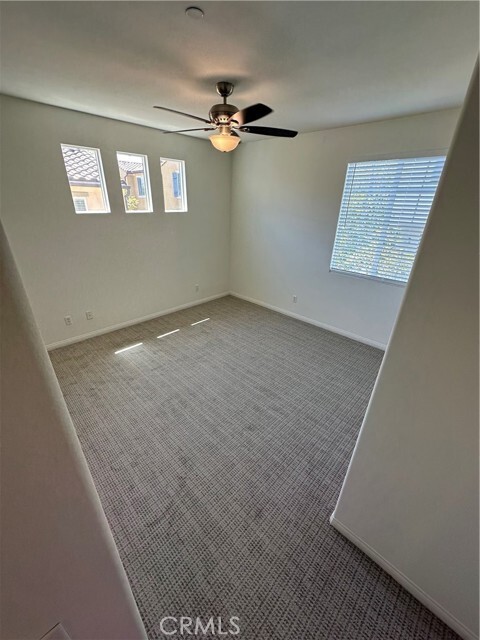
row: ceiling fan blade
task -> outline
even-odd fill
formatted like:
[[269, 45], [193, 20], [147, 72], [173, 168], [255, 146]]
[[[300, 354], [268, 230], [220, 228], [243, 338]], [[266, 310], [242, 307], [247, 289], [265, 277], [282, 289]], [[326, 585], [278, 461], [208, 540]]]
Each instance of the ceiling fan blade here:
[[291, 138], [295, 137], [299, 132], [291, 130], [278, 128], [255, 126], [243, 126], [238, 129], [242, 132], [264, 135], [279, 137], [286, 137]]
[[261, 103], [257, 103], [241, 110], [237, 112], [232, 116], [231, 115], [230, 121], [235, 121], [241, 126], [250, 122], [252, 122], [264, 117], [274, 111], [271, 108]]
[[154, 106], [154, 108], [181, 115], [209, 124], [211, 124], [210, 120], [207, 120], [203, 118], [190, 114], [172, 109], [160, 106]]
[[213, 127], [208, 127], [206, 128], [197, 128], [181, 130], [163, 131], [162, 133], [166, 134], [177, 133], [187, 132], [196, 131], [202, 131], [215, 130], [215, 128]]

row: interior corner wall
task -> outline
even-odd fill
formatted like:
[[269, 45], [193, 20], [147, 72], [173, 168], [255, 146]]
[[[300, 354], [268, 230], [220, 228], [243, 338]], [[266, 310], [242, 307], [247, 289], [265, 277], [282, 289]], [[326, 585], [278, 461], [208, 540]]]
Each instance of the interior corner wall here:
[[2, 441], [1, 457], [2, 513], [1, 559], [1, 637], [6, 640], [38, 640], [60, 622], [71, 639], [87, 638], [91, 640], [145, 640], [146, 636], [135, 602], [58, 383], [34, 319], [7, 242], [0, 224], [2, 326], [1, 365], [2, 401], [1, 409]]
[[478, 67], [452, 146], [401, 310], [375, 386], [332, 522], [342, 532], [380, 564], [464, 638], [478, 638], [479, 572], [478, 383], [478, 349], [479, 309], [478, 304], [479, 158]]
[[[10, 97], [1, 96], [2, 219], [42, 336], [47, 345], [70, 340], [224, 294], [229, 290], [229, 256], [231, 155], [215, 152], [208, 141], [180, 135], [166, 135], [154, 129]], [[75, 214], [60, 147], [63, 143], [100, 148], [112, 212], [108, 214]], [[140, 153], [148, 156], [154, 214], [125, 213], [116, 158], [116, 151]], [[185, 213], [164, 213], [159, 157], [167, 157], [185, 160], [189, 212]], [[63, 319], [69, 314], [73, 325], [66, 326]], [[94, 319], [86, 320], [85, 311], [93, 311]]]
[[[265, 140], [242, 145], [232, 154], [214, 153], [209, 142], [185, 136], [165, 136], [157, 130], [10, 97], [1, 96], [2, 218], [45, 344], [55, 345], [127, 324], [229, 292], [300, 317], [378, 346], [386, 345], [404, 293], [404, 287], [330, 272], [329, 267], [346, 169], [348, 161], [396, 154], [423, 153], [448, 147], [458, 114], [456, 109], [300, 135], [292, 140]], [[112, 212], [108, 214], [75, 214], [60, 149], [61, 142], [100, 148]], [[115, 151], [139, 152], [148, 155], [154, 207], [154, 214], [124, 213]], [[189, 208], [188, 213], [164, 213], [159, 163], [160, 156], [185, 159]], [[66, 315], [72, 316], [72, 326], [63, 323]], [[93, 311], [93, 320], [86, 319], [85, 311]]]
[[409, 154], [415, 155], [448, 148], [459, 113], [459, 109], [454, 109], [372, 123], [302, 134], [293, 139], [265, 140], [242, 145], [235, 151], [233, 167], [231, 238], [231, 269], [230, 288], [234, 294], [300, 317], [339, 332], [381, 347], [387, 344], [405, 289], [401, 286], [330, 272], [329, 268], [347, 165], [351, 161]]

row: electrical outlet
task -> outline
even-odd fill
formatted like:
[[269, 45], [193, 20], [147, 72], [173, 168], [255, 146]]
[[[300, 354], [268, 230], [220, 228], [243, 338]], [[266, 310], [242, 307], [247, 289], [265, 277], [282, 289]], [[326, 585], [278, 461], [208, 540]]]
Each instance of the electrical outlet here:
[[72, 317], [70, 316], [65, 316], [64, 319], [65, 324], [68, 326], [72, 325]]
[[293, 303], [297, 303], [297, 296], [295, 295], [293, 295]]
[[86, 311], [85, 314], [87, 320], [92, 320], [94, 316], [92, 311]]
[[198, 292], [199, 290], [199, 284], [196, 284], [195, 287], [195, 291]]

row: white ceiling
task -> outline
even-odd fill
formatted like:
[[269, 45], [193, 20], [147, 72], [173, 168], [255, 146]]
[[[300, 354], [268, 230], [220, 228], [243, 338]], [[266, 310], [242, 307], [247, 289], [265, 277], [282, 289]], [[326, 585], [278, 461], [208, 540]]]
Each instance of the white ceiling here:
[[[457, 106], [462, 103], [478, 50], [478, 3], [457, 1], [305, 2], [176, 1], [170, 2], [1, 2], [1, 91], [7, 94], [162, 129], [180, 129], [197, 126], [194, 120], [152, 109], [157, 104], [206, 117], [211, 105], [219, 101], [214, 86], [217, 80], [230, 80], [237, 86], [230, 102], [241, 108], [260, 101], [274, 108], [274, 113], [255, 124], [291, 128], [303, 132]], [[204, 20], [193, 20], [183, 13], [190, 4], [198, 4], [205, 12]]]

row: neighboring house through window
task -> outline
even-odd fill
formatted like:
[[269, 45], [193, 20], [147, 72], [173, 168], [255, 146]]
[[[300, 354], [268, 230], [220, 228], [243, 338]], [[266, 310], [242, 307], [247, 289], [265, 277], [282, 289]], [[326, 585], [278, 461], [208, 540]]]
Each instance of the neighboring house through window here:
[[185, 161], [166, 158], [160, 158], [165, 210], [167, 212], [185, 212], [188, 210], [187, 203], [186, 182], [185, 175]]
[[331, 263], [331, 270], [391, 282], [405, 284], [408, 280], [413, 263], [421, 240], [445, 161], [445, 155], [424, 157], [355, 162], [348, 164]]
[[181, 196], [180, 172], [176, 171], [174, 171], [173, 173], [172, 171], [173, 191], [173, 196], [176, 198], [180, 198]]
[[99, 149], [65, 144], [60, 144], [74, 207], [76, 213], [108, 213], [110, 209]]
[[137, 184], [137, 189], [139, 197], [146, 197], [145, 181], [143, 176], [136, 176]]
[[75, 209], [76, 213], [80, 213], [87, 212], [88, 210], [87, 202], [87, 198], [74, 196], [73, 199]]
[[117, 160], [121, 186], [125, 209], [125, 212], [148, 213], [153, 211], [148, 169], [148, 160], [146, 155], [121, 152], [117, 152]]

